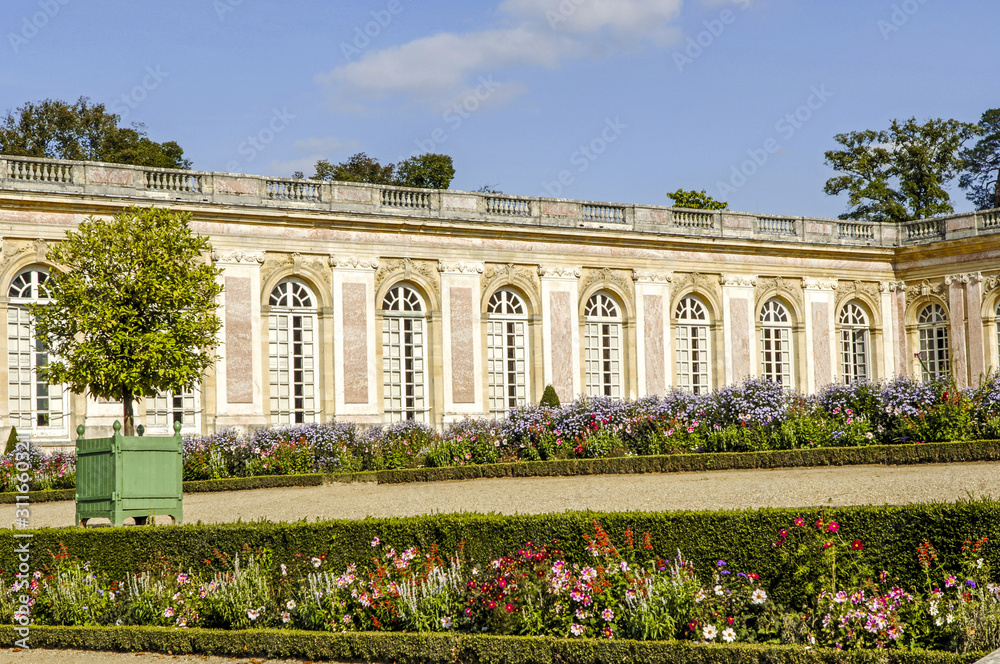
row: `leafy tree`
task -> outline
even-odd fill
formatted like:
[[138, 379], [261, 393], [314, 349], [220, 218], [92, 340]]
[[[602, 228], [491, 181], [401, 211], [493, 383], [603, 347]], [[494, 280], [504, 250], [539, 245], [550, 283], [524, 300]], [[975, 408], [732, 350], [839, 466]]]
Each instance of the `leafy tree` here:
[[476, 190], [478, 193], [493, 194], [499, 195], [504, 193], [498, 187], [499, 185], [484, 184]]
[[881, 221], [907, 221], [954, 212], [945, 186], [962, 170], [964, 162], [960, 155], [962, 144], [977, 132], [977, 126], [953, 120], [932, 119], [921, 125], [911, 118], [903, 122], [894, 119], [887, 130], [868, 130], [835, 135], [834, 139], [843, 146], [843, 150], [832, 150], [825, 153], [825, 163], [844, 175], [828, 179], [823, 190], [830, 195], [848, 192], [850, 209], [839, 218]]
[[312, 179], [415, 187], [444, 189], [448, 187], [455, 173], [451, 157], [446, 155], [428, 153], [410, 158], [395, 164], [383, 164], [363, 153], [357, 153], [344, 162], [333, 164], [326, 159], [317, 161]]
[[426, 153], [400, 162], [396, 168], [396, 183], [403, 186], [438, 189], [447, 189], [455, 175], [455, 171], [451, 156], [441, 154]]
[[63, 101], [47, 99], [37, 103], [28, 102], [13, 111], [9, 111], [0, 124], [0, 153], [19, 156], [95, 161], [167, 168], [190, 168], [191, 162], [183, 157], [183, 149], [175, 142], [156, 143], [147, 137], [144, 125], [135, 122], [130, 128], [119, 126], [120, 116], [106, 111], [103, 104], [90, 104], [87, 97], [82, 97], [73, 105]]
[[324, 159], [317, 162], [315, 167], [316, 172], [311, 179], [378, 184], [391, 184], [395, 183], [394, 176], [395, 166], [391, 164], [383, 165], [363, 152], [352, 155], [347, 161], [335, 165]]
[[541, 406], [556, 408], [560, 407], [560, 401], [557, 393], [553, 386], [550, 384], [545, 387], [540, 403]]
[[728, 203], [716, 200], [707, 194], [705, 190], [697, 191], [679, 189], [673, 192], [667, 193], [667, 197], [671, 199], [673, 207], [714, 210], [723, 210], [728, 209]]
[[122, 401], [125, 435], [134, 435], [133, 400], [169, 390], [177, 391], [194, 386], [215, 359], [216, 335], [222, 324], [216, 312], [216, 298], [223, 288], [215, 281], [220, 271], [203, 258], [211, 249], [208, 239], [194, 234], [188, 226], [189, 214], [154, 208], [128, 207], [109, 221], [90, 217], [48, 252], [48, 259], [62, 268], [53, 271], [47, 283], [52, 301], [31, 306], [37, 338], [51, 349], [53, 359], [38, 371], [46, 381], [67, 384], [73, 392]]
[[974, 146], [961, 152], [965, 163], [965, 171], [960, 177], [959, 186], [967, 191], [967, 198], [975, 204], [978, 209], [1000, 208], [1000, 108], [984, 111], [978, 126], [982, 136]]

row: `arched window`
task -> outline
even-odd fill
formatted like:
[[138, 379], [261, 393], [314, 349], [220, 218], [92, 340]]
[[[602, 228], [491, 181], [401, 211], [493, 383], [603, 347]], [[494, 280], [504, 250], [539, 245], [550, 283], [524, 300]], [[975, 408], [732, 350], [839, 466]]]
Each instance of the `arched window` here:
[[710, 392], [709, 321], [707, 309], [699, 299], [693, 296], [686, 296], [679, 301], [676, 311], [676, 356], [677, 388], [697, 394], [704, 394]]
[[760, 331], [761, 377], [771, 380], [785, 387], [792, 387], [792, 358], [791, 335], [792, 322], [788, 309], [779, 300], [771, 299], [764, 304], [760, 314]]
[[586, 388], [588, 396], [606, 396], [620, 398], [622, 394], [621, 350], [622, 322], [619, 306], [611, 296], [603, 292], [597, 292], [589, 299], [585, 308], [584, 349]]
[[9, 288], [8, 335], [9, 407], [11, 422], [24, 436], [34, 433], [42, 435], [68, 435], [65, 391], [62, 386], [51, 384], [39, 377], [37, 371], [48, 364], [49, 358], [48, 348], [35, 337], [31, 316], [26, 305], [48, 302], [49, 292], [46, 286], [49, 273], [36, 267], [21, 272], [15, 276]]
[[389, 289], [382, 302], [383, 382], [385, 419], [390, 422], [407, 420], [426, 421], [427, 407], [425, 380], [425, 308], [422, 299], [414, 289], [405, 285], [398, 285]]
[[842, 373], [844, 383], [849, 384], [869, 379], [869, 324], [867, 315], [862, 307], [855, 302], [849, 302], [843, 309], [839, 318]]
[[511, 409], [526, 402], [528, 373], [526, 357], [526, 342], [527, 312], [523, 301], [515, 292], [501, 288], [493, 293], [487, 307], [487, 368], [489, 384], [489, 404], [491, 416], [503, 416]]
[[315, 298], [307, 285], [296, 279], [287, 279], [274, 286], [269, 299], [269, 367], [271, 420], [273, 424], [291, 424], [318, 422], [316, 390], [316, 347], [317, 311]]
[[936, 377], [947, 375], [950, 369], [949, 354], [948, 323], [947, 314], [942, 306], [936, 303], [925, 306], [919, 313], [917, 319], [918, 333], [919, 355], [921, 366], [921, 375], [923, 380], [930, 380]]

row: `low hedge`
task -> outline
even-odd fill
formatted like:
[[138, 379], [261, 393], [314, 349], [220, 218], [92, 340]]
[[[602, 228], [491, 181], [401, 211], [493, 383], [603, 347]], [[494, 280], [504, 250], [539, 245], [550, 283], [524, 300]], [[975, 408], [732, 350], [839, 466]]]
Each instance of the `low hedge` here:
[[[819, 648], [807, 649], [800, 646], [701, 644], [675, 641], [647, 642], [624, 640], [576, 640], [547, 637], [520, 637], [454, 634], [320, 633], [285, 630], [260, 630], [232, 631], [135, 627], [57, 627], [35, 626], [30, 629], [29, 645], [34, 648], [186, 654], [372, 662], [397, 662], [401, 664], [596, 664], [611, 662], [631, 662], [637, 664], [837, 664], [972, 664], [986, 653], [953, 654], [944, 652], [891, 650], [871, 651], [840, 651]], [[20, 638], [12, 626], [0, 626], [0, 637], [8, 644]]]
[[[435, 543], [444, 553], [454, 553], [462, 542], [467, 557], [478, 565], [517, 551], [528, 542], [547, 544], [556, 541], [566, 560], [581, 563], [592, 559], [586, 544], [594, 532], [593, 521], [599, 521], [618, 547], [624, 544], [628, 528], [637, 536], [649, 531], [653, 552], [666, 557], [679, 550], [709, 579], [718, 559], [727, 560], [734, 571], [758, 572], [768, 584], [768, 592], [782, 603], [799, 603], [803, 590], [795, 584], [793, 571], [772, 545], [780, 529], [789, 528], [796, 517], [811, 518], [816, 509], [766, 509], [737, 511], [596, 513], [590, 512], [515, 516], [466, 514], [319, 522], [186, 525], [171, 527], [35, 530], [32, 541], [32, 569], [41, 569], [49, 559], [45, 553], [58, 551], [61, 543], [79, 559], [117, 579], [165, 555], [180, 568], [199, 570], [220, 551], [233, 554], [248, 548], [272, 551], [274, 565], [300, 555], [325, 557], [325, 569], [340, 573], [350, 564], [371, 561], [373, 537], [399, 550], [416, 545], [427, 551]], [[869, 506], [824, 509], [824, 519], [839, 521], [842, 535], [864, 542], [866, 560], [874, 570], [888, 570], [905, 587], [923, 587], [924, 575], [915, 550], [926, 539], [935, 545], [946, 563], [954, 563], [964, 540], [986, 536], [1000, 542], [1000, 500], [986, 499], [954, 503], [875, 507]], [[15, 547], [25, 540], [15, 540], [11, 531], [0, 532], [0, 570], [14, 570], [16, 563]], [[995, 569], [1000, 569], [1000, 547], [990, 546], [985, 555]]]
[[[511, 478], [682, 472], [854, 465], [870, 464], [883, 465], [1000, 461], [1000, 440], [982, 440], [961, 442], [728, 453], [617, 457], [435, 467], [329, 474], [273, 475], [183, 482], [184, 493], [228, 491], [297, 486], [317, 486], [325, 482], [373, 482], [383, 484], [495, 478]], [[29, 492], [30, 502], [35, 503], [75, 499], [75, 489]], [[17, 502], [16, 493], [0, 493], [0, 505]]]

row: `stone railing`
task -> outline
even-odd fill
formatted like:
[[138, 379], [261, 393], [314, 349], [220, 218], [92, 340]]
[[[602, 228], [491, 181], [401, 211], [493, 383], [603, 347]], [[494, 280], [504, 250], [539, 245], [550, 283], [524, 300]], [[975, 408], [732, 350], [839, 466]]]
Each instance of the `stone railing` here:
[[794, 242], [884, 248], [1000, 232], [1000, 209], [896, 224], [751, 214], [726, 210], [714, 211], [495, 194], [449, 190], [437, 190], [185, 170], [148, 168], [117, 164], [0, 156], [0, 191], [75, 193], [97, 196], [315, 210], [352, 213], [377, 220], [380, 216], [396, 223], [411, 217], [463, 223], [526, 224], [548, 227], [588, 227], [598, 232], [625, 231], [693, 238], [704, 237], [760, 240], [781, 243]]

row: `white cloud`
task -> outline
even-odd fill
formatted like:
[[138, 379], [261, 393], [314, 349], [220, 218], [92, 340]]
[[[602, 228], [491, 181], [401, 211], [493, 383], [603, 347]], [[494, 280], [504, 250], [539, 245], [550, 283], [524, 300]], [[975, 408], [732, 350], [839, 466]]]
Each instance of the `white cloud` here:
[[[317, 80], [328, 87], [334, 104], [346, 110], [360, 110], [368, 103], [397, 95], [442, 109], [463, 90], [474, 87], [477, 76], [495, 75], [503, 70], [516, 67], [558, 68], [564, 61], [632, 50], [646, 44], [661, 48], [678, 42], [681, 34], [672, 24], [680, 12], [683, 0], [502, 0], [498, 10], [507, 26], [461, 34], [444, 32], [381, 50], [367, 51], [360, 59], [318, 76]], [[524, 90], [523, 85], [511, 82], [508, 90], [494, 101], [511, 98], [513, 90]]]
[[356, 140], [345, 141], [337, 137], [330, 136], [326, 137], [312, 137], [302, 140], [293, 141], [292, 148], [301, 153], [314, 154], [324, 154], [333, 153], [356, 148], [358, 144]]

